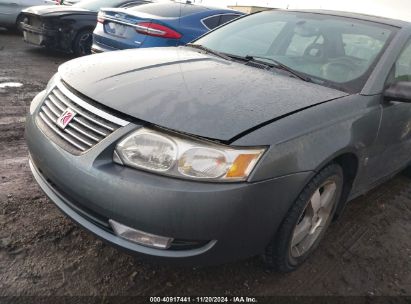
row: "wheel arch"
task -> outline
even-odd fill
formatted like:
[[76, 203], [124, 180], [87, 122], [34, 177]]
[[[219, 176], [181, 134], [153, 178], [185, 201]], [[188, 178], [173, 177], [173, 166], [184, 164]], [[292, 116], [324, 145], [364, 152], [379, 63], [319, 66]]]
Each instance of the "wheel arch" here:
[[24, 18], [25, 14], [22, 12], [20, 12], [17, 16], [15, 20], [15, 21], [14, 25], [17, 30], [20, 31], [23, 29], [21, 28], [19, 23], [21, 22], [21, 18]]
[[89, 25], [85, 25], [81, 27], [77, 29], [76, 29], [72, 39], [71, 44], [72, 51], [76, 50], [75, 49], [75, 44], [78, 37], [81, 33], [87, 31], [91, 32], [92, 35], [95, 28]]
[[347, 203], [348, 198], [350, 194], [359, 171], [359, 157], [354, 151], [350, 150], [344, 150], [338, 152], [328, 159], [321, 164], [317, 170], [315, 170], [315, 175], [319, 172], [324, 168], [333, 163], [337, 164], [343, 169], [344, 180], [342, 194], [336, 210], [335, 218], [338, 218], [343, 212]]
[[17, 25], [19, 18], [20, 18], [24, 15], [23, 12], [21, 12], [16, 16], [15, 23]]
[[340, 165], [343, 170], [344, 177], [344, 181], [342, 193], [340, 201], [338, 204], [335, 216], [336, 219], [342, 214], [348, 201], [348, 198], [350, 194], [354, 184], [354, 182], [357, 176], [359, 165], [359, 160], [357, 156], [353, 153], [345, 153], [334, 159], [334, 162]]

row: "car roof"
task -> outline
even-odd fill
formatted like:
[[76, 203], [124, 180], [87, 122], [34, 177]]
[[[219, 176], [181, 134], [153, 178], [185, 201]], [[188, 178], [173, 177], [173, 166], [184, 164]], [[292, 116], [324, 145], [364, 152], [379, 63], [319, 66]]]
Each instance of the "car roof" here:
[[380, 16], [363, 14], [364, 13], [349, 12], [333, 10], [311, 9], [277, 9], [283, 11], [294, 12], [309, 13], [326, 15], [342, 17], [367, 21], [384, 24], [389, 25], [396, 27], [411, 27], [411, 22]]

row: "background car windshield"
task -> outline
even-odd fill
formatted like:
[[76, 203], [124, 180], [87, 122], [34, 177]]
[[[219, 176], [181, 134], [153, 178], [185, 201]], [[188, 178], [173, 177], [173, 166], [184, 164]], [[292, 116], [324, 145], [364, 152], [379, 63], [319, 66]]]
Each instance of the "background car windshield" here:
[[102, 8], [107, 7], [117, 7], [123, 3], [124, 3], [124, 0], [83, 0], [78, 3], [74, 4], [73, 7], [77, 7], [86, 9], [92, 11], [98, 11]]
[[377, 23], [348, 18], [304, 12], [269, 11], [252, 15], [229, 24], [199, 39], [195, 43], [223, 53], [241, 56], [261, 56], [274, 59], [288, 66], [313, 78], [319, 83], [347, 91], [354, 92], [361, 90], [365, 83], [373, 66], [396, 30], [392, 27]]

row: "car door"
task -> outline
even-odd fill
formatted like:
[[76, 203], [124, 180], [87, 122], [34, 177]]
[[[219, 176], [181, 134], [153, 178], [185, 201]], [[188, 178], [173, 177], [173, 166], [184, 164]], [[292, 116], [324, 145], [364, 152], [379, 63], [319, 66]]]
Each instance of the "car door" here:
[[[382, 116], [379, 134], [377, 140], [377, 147], [380, 152], [374, 170], [375, 177], [382, 177], [387, 176], [405, 167], [411, 160], [411, 104], [393, 100], [391, 101], [384, 101], [382, 107]], [[406, 45], [401, 54], [395, 63], [387, 80], [387, 86], [398, 81], [406, 81], [411, 82], [411, 39]]]
[[21, 0], [0, 0], [0, 24], [6, 26], [14, 25], [18, 14], [20, 13]]

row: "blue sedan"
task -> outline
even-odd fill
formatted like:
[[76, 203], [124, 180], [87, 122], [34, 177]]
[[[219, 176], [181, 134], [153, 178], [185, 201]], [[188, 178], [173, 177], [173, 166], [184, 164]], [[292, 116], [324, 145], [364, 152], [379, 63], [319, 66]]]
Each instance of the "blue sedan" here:
[[118, 8], [102, 9], [99, 13], [98, 18], [98, 22], [93, 34], [93, 41], [92, 52], [96, 53], [101, 52], [115, 50], [135, 48], [175, 46], [183, 45], [197, 38], [210, 30], [241, 16], [243, 13], [236, 11], [189, 4], [171, 3], [156, 3], [127, 8]]

